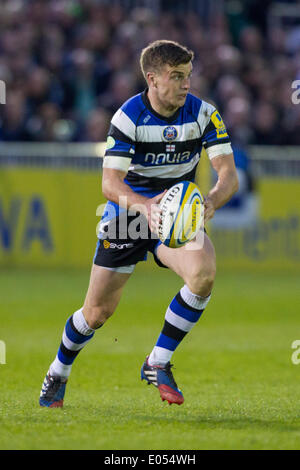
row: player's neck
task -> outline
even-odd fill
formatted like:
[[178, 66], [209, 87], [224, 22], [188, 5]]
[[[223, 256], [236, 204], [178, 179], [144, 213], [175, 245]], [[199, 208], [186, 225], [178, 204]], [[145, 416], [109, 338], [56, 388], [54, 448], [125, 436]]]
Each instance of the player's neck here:
[[155, 112], [164, 117], [168, 118], [175, 114], [176, 112], [179, 108], [178, 107], [170, 106], [165, 106], [157, 96], [155, 92], [154, 92], [150, 89], [148, 89], [148, 91], [147, 96], [152, 108], [153, 108]]

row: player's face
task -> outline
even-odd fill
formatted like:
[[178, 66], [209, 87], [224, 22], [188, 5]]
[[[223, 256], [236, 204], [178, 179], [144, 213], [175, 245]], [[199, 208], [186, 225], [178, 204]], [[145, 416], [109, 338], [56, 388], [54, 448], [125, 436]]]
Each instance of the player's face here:
[[170, 112], [175, 112], [177, 109], [185, 104], [186, 97], [190, 87], [190, 79], [192, 71], [192, 64], [190, 61], [189, 63], [180, 65], [173, 67], [166, 65], [161, 69], [159, 73], [155, 74], [154, 82], [156, 86], [156, 95], [161, 106]]

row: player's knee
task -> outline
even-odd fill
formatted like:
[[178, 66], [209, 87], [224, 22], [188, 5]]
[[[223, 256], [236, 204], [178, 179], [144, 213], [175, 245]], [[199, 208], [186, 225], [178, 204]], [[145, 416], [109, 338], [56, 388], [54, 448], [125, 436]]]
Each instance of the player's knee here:
[[108, 319], [113, 313], [113, 312], [106, 308], [101, 306], [96, 306], [94, 307], [90, 307], [86, 308], [85, 306], [84, 312], [85, 318], [90, 328], [95, 329], [96, 329], [102, 326]]
[[205, 266], [200, 269], [197, 267], [191, 270], [187, 278], [186, 282], [189, 288], [194, 294], [198, 295], [205, 296], [209, 295], [212, 290], [215, 278], [216, 272], [216, 267], [214, 262], [205, 264]]

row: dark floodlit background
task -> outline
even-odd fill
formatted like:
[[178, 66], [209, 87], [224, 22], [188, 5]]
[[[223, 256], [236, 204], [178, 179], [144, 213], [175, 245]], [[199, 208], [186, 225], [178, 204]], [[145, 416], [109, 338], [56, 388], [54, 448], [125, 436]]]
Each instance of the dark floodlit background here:
[[0, 141], [47, 141], [95, 142], [105, 140], [108, 124], [112, 115], [127, 98], [141, 91], [145, 85], [139, 69], [139, 56], [142, 48], [155, 39], [166, 38], [183, 43], [195, 51], [192, 92], [203, 98], [217, 103], [233, 139], [240, 144], [281, 145], [296, 145], [300, 143], [300, 106], [294, 106], [291, 100], [291, 83], [300, 77], [300, 3], [295, 1], [221, 0], [199, 1], [133, 0], [116, 1], [94, 0], [12, 0], [0, 2], [0, 77], [7, 85], [7, 105], [1, 109]]

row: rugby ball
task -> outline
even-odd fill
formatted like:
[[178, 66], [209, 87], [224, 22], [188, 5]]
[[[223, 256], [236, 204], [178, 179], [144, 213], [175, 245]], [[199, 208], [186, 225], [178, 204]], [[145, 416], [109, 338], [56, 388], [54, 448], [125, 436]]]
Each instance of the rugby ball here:
[[196, 237], [197, 233], [204, 222], [204, 200], [198, 186], [193, 182], [183, 181], [172, 186], [163, 197], [160, 203], [161, 215], [158, 230], [158, 236], [162, 243], [171, 248], [177, 248], [184, 245]]

